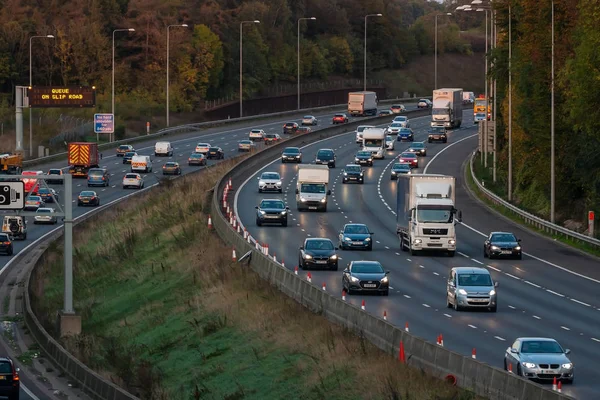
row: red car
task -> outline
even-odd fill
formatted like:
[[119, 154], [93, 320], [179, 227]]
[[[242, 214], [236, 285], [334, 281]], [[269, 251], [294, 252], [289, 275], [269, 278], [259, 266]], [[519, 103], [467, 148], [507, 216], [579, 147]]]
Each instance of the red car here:
[[335, 114], [332, 121], [333, 124], [346, 123], [348, 123], [349, 119], [348, 118], [345, 114]]
[[417, 155], [413, 153], [404, 152], [400, 155], [399, 159], [399, 163], [407, 163], [409, 164], [411, 168], [418, 168], [418, 159]]

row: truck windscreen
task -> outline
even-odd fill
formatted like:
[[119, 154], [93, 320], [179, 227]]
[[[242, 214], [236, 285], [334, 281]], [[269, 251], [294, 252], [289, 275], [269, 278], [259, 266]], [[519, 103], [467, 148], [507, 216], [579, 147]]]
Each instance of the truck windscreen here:
[[417, 221], [423, 223], [448, 223], [453, 222], [453, 215], [452, 208], [448, 206], [419, 206], [417, 209]]
[[364, 146], [367, 147], [383, 147], [385, 139], [365, 139], [364, 142]]
[[307, 183], [305, 184], [301, 184], [301, 187], [300, 192], [305, 193], [319, 193], [323, 194], [326, 192], [325, 189], [325, 185], [323, 184], [311, 184]]
[[449, 115], [450, 109], [448, 108], [433, 108], [432, 110], [432, 114], [437, 115]]

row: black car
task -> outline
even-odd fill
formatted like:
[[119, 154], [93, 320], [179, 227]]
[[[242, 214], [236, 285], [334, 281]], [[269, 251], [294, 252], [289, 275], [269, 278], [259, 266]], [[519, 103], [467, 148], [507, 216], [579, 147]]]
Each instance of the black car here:
[[189, 156], [188, 161], [188, 166], [197, 165], [201, 166], [205, 166], [207, 163], [207, 159], [205, 155], [201, 153], [193, 153]]
[[338, 270], [338, 257], [336, 253], [337, 248], [330, 239], [324, 238], [307, 238], [304, 242], [303, 246], [300, 247], [299, 260], [298, 266], [302, 269], [317, 268], [321, 268], [333, 270]]
[[[50, 169], [47, 174], [48, 175], [62, 176], [63, 175], [63, 171], [61, 169], [55, 168], [57, 169]], [[56, 180], [49, 178], [51, 179], [47, 179], [46, 182], [48, 184], [63, 184], [63, 180]]]
[[514, 257], [518, 259], [522, 259], [521, 239], [517, 239], [513, 233], [505, 232], [491, 232], [489, 236], [484, 243], [483, 256], [491, 258], [496, 257]]
[[343, 178], [343, 183], [352, 182], [357, 182], [363, 185], [364, 181], [364, 174], [363, 170], [360, 165], [354, 164], [349, 164], [344, 167]]
[[100, 199], [96, 192], [94, 191], [82, 191], [78, 196], [77, 205], [80, 206], [99, 206], [100, 204]]
[[409, 163], [394, 163], [394, 164], [391, 169], [391, 180], [397, 180], [399, 175], [410, 174], [411, 174], [411, 167]]
[[350, 249], [361, 249], [372, 250], [372, 233], [365, 224], [349, 223], [351, 224], [346, 224], [339, 234], [339, 247], [341, 250]]
[[257, 226], [262, 226], [263, 223], [278, 223], [285, 227], [288, 225], [288, 217], [289, 209], [282, 200], [276, 199], [263, 199], [260, 204], [261, 205], [255, 207], [257, 211], [256, 214], [256, 222]]
[[9, 235], [5, 233], [0, 233], [0, 254], [12, 255], [13, 253], [13, 245]]
[[288, 122], [283, 125], [283, 133], [286, 134], [293, 134], [297, 132], [298, 130], [299, 125], [295, 122]]
[[336, 157], [334, 151], [331, 149], [320, 149], [317, 153], [315, 160], [316, 165], [317, 164], [321, 164], [326, 165], [331, 168], [335, 168], [336, 164]]
[[426, 156], [427, 154], [427, 149], [426, 145], [422, 142], [413, 142], [407, 151], [413, 153], [414, 153], [419, 156]]
[[135, 151], [132, 151], [128, 152], [123, 155], [123, 159], [122, 163], [125, 164], [131, 164], [132, 157], [138, 155]]
[[224, 151], [219, 147], [211, 147], [207, 153], [206, 157], [209, 159], [224, 159]]
[[281, 158], [282, 163], [290, 162], [301, 163], [302, 163], [302, 154], [299, 148], [295, 147], [288, 147], [283, 150]]
[[7, 357], [0, 357], [0, 396], [5, 396], [12, 400], [19, 400], [20, 384], [20, 380], [19, 375], [20, 369], [15, 366], [11, 358]]
[[43, 199], [45, 203], [51, 203], [58, 202], [58, 196], [54, 190], [53, 189], [45, 188], [39, 188], [38, 191], [38, 196], [39, 196]]
[[369, 151], [360, 151], [356, 154], [355, 159], [355, 163], [361, 165], [365, 164], [366, 165], [373, 166], [373, 160], [372, 153]]
[[385, 271], [382, 266], [378, 261], [352, 261], [343, 272], [342, 279], [342, 287], [349, 295], [359, 292], [374, 292], [388, 297], [389, 292], [389, 279], [388, 277], [389, 271]]
[[440, 141], [443, 143], [447, 143], [447, 136], [446, 129], [443, 127], [433, 127], [428, 130], [428, 142], [431, 143], [434, 141]]

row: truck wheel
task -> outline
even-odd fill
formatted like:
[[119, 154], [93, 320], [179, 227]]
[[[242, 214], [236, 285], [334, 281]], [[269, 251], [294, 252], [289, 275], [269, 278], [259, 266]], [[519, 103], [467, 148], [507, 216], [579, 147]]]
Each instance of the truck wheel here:
[[262, 226], [262, 222], [257, 218], [256, 221], [256, 225], [258, 226]]
[[322, 212], [326, 212], [327, 210], [327, 205], [325, 205], [321, 210]]
[[410, 254], [414, 256], [418, 255], [418, 250], [416, 250], [411, 248], [410, 250]]
[[454, 257], [455, 255], [455, 251], [449, 251], [448, 253], [449, 257]]
[[430, 139], [428, 139], [428, 143], [432, 143], [432, 140]]

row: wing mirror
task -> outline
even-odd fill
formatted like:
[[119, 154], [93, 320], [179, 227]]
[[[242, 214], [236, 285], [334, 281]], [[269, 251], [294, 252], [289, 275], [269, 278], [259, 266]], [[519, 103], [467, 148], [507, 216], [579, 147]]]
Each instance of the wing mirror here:
[[287, 210], [291, 209], [287, 206], [284, 208]]
[[304, 250], [304, 246], [300, 246], [299, 248], [300, 250]]
[[347, 268], [342, 271], [345, 273], [349, 273], [349, 269]]
[[518, 350], [516, 349], [511, 347], [510, 350], [510, 352], [514, 354], [518, 354]]
[[339, 250], [339, 247], [337, 246], [336, 245], [335, 250]]
[[295, 191], [295, 194], [299, 194], [299, 190], [297, 188]]
[[386, 271], [385, 273], [386, 275], [390, 274], [390, 271]]
[[494, 287], [497, 288], [498, 288], [499, 284], [498, 282], [494, 282]]
[[259, 209], [259, 207], [257, 206], [255, 206], [255, 209]]
[[327, 195], [331, 195], [331, 190], [328, 190], [327, 193]]
[[567, 355], [571, 353], [571, 350], [569, 349], [565, 349], [565, 354]]
[[521, 243], [519, 242], [523, 241], [521, 239], [517, 239], [517, 242]]
[[369, 232], [370, 235], [374, 235], [376, 233], [372, 232]]
[[458, 213], [458, 221], [461, 222], [462, 222], [462, 211], [459, 210]]

